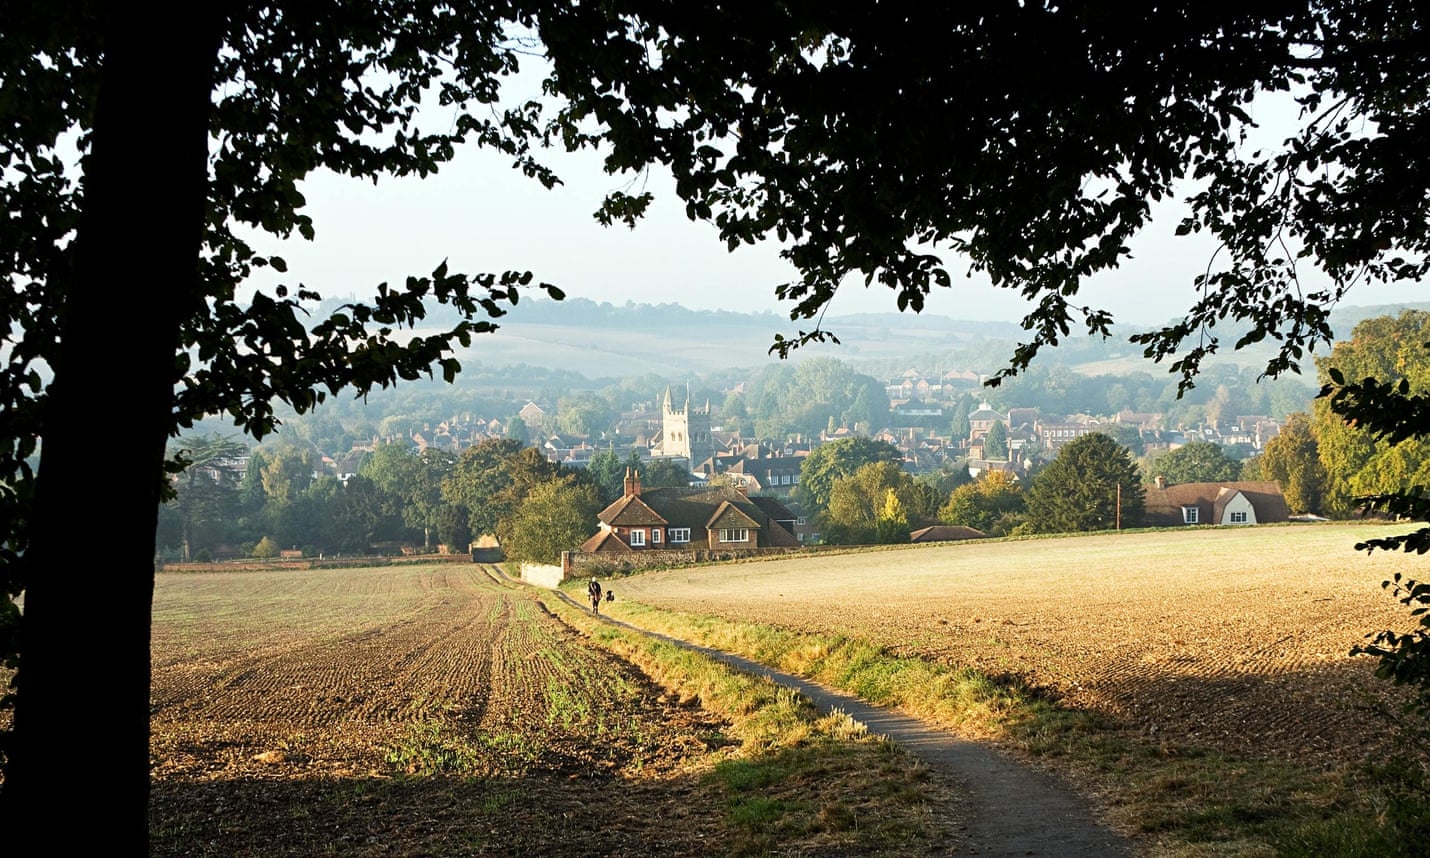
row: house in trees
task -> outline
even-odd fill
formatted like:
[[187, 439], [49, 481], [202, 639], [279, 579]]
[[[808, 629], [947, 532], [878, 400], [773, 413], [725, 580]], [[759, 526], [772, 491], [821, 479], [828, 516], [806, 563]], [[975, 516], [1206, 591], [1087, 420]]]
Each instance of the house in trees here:
[[1217, 482], [1169, 485], [1159, 476], [1155, 485], [1147, 488], [1145, 494], [1144, 522], [1149, 526], [1210, 525], [1250, 525], [1289, 521], [1289, 510], [1279, 485], [1274, 481]]
[[729, 487], [658, 487], [643, 490], [638, 473], [627, 472], [623, 496], [599, 513], [600, 530], [580, 547], [581, 554], [615, 554], [672, 549], [735, 550], [800, 547], [795, 535], [796, 515], [774, 498], [749, 496], [742, 490]]
[[992, 408], [986, 403], [982, 403], [979, 408], [971, 413], [968, 418], [970, 428], [969, 439], [970, 444], [980, 441], [990, 430], [994, 423], [1003, 423], [1006, 429], [1008, 423], [1007, 418], [1002, 414]]

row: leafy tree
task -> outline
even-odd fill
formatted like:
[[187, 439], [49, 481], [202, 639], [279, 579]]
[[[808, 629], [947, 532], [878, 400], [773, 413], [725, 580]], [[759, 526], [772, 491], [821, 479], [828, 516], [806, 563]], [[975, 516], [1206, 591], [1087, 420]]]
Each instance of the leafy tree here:
[[474, 538], [469, 525], [469, 516], [467, 510], [459, 505], [445, 504], [437, 510], [436, 523], [436, 531], [440, 543], [446, 546], [449, 552], [464, 552]]
[[495, 534], [503, 509], [497, 503], [496, 498], [513, 481], [508, 461], [526, 447], [512, 439], [487, 438], [461, 452], [450, 475], [443, 481], [441, 491], [445, 503], [464, 507], [468, 512], [468, 528], [475, 534]]
[[1230, 457], [1220, 445], [1205, 441], [1194, 441], [1163, 454], [1153, 457], [1149, 466], [1153, 474], [1165, 477], [1170, 483], [1177, 484], [1204, 482], [1233, 481], [1239, 478], [1242, 466], [1239, 461]]
[[937, 523], [939, 519], [939, 508], [947, 499], [948, 493], [939, 488], [936, 481], [925, 479], [921, 476], [913, 478], [910, 484], [901, 492], [900, 496], [910, 529], [917, 529]]
[[316, 461], [311, 447], [284, 444], [269, 448], [265, 452], [263, 468], [260, 475], [266, 502], [281, 507], [292, 502], [312, 484]]
[[607, 400], [594, 393], [584, 392], [561, 398], [557, 403], [556, 416], [557, 427], [560, 432], [583, 436], [596, 436], [610, 429], [617, 415]]
[[1141, 523], [1145, 499], [1141, 476], [1129, 452], [1105, 434], [1093, 433], [1079, 437], [1061, 448], [1057, 457], [1040, 472], [1025, 496], [1028, 521], [1035, 532], [1052, 533], [1110, 530], [1117, 526], [1134, 527]]
[[268, 536], [264, 536], [255, 545], [252, 551], [252, 556], [261, 559], [271, 559], [279, 556], [279, 547], [272, 538]]
[[[1329, 381], [1320, 394], [1330, 411], [1355, 424], [1379, 443], [1395, 444], [1426, 438], [1430, 419], [1430, 392], [1414, 389], [1408, 379], [1385, 381], [1370, 378], [1351, 383], [1338, 368], [1328, 368]], [[1378, 660], [1377, 675], [1412, 688], [1415, 706], [1430, 715], [1430, 582], [1410, 579], [1397, 572], [1381, 585], [1409, 610], [1414, 626], [1409, 630], [1384, 630], [1367, 635], [1368, 642], [1354, 647], [1352, 654], [1370, 655]], [[1430, 492], [1422, 482], [1379, 494], [1357, 498], [1365, 512], [1424, 523], [1411, 532], [1357, 542], [1355, 549], [1369, 552], [1402, 550], [1423, 555], [1430, 551]], [[1430, 351], [1430, 342], [1421, 346]]]
[[950, 437], [954, 439], [965, 439], [969, 438], [971, 431], [969, 416], [976, 409], [977, 404], [972, 396], [967, 394], [961, 394], [957, 400], [950, 419]]
[[180, 529], [179, 535], [183, 560], [189, 561], [198, 549], [214, 549], [224, 538], [237, 518], [240, 504], [237, 474], [226, 465], [227, 461], [241, 457], [247, 450], [246, 445], [232, 439], [214, 435], [182, 438], [170, 455], [178, 472], [174, 484], [174, 496], [170, 504], [177, 510]]
[[837, 440], [817, 447], [801, 462], [800, 481], [797, 492], [800, 501], [812, 516], [821, 514], [828, 508], [834, 483], [838, 478], [851, 475], [864, 465], [877, 462], [900, 462], [900, 453], [891, 443], [862, 436], [854, 436]]
[[925, 483], [919, 483], [895, 462], [870, 462], [849, 475], [835, 480], [829, 500], [829, 508], [818, 520], [827, 542], [843, 544], [908, 542], [909, 529], [934, 522], [938, 507], [937, 492]]
[[1006, 426], [999, 420], [995, 420], [983, 438], [984, 454], [985, 459], [1006, 461], [1009, 456], [1008, 434]]
[[[1350, 422], [1331, 408], [1330, 398], [1318, 398], [1313, 407], [1313, 424], [1319, 454], [1328, 482], [1325, 500], [1337, 514], [1355, 506], [1355, 498], [1389, 493], [1411, 485], [1430, 485], [1430, 436], [1407, 436], [1394, 443]], [[1396, 387], [1403, 381], [1412, 396], [1430, 390], [1430, 354], [1421, 344], [1430, 341], [1430, 312], [1407, 310], [1398, 315], [1369, 318], [1356, 325], [1349, 340], [1336, 343], [1328, 356], [1317, 359], [1318, 375], [1323, 385], [1334, 384], [1333, 369], [1342, 380], [1358, 381], [1372, 379]]]
[[380, 489], [371, 479], [356, 474], [343, 483], [331, 477], [323, 478], [322, 482], [333, 487], [321, 530], [324, 548], [344, 553], [359, 554], [367, 552], [374, 543], [397, 539], [401, 535], [402, 518], [398, 499]]
[[[888, 494], [905, 495], [913, 491], [914, 481], [897, 462], [876, 461], [862, 465], [851, 475], [837, 478], [832, 487], [828, 509], [820, 516], [820, 526], [828, 542], [836, 544], [859, 544], [895, 541], [884, 516], [893, 514], [888, 502]], [[909, 522], [902, 499], [896, 497], [897, 515], [906, 541]]]
[[507, 423], [505, 434], [506, 438], [512, 439], [524, 444], [529, 444], [532, 440], [530, 431], [524, 419], [517, 415], [511, 418]]
[[418, 451], [404, 443], [379, 444], [364, 460], [359, 470], [359, 475], [372, 479], [378, 488], [397, 499], [404, 525], [422, 531], [424, 548], [430, 550], [439, 512], [445, 504], [441, 492], [442, 483], [455, 467], [456, 455], [432, 447]]
[[1313, 425], [1305, 413], [1289, 415], [1277, 436], [1268, 441], [1262, 454], [1257, 460], [1257, 479], [1275, 480], [1280, 486], [1289, 508], [1294, 512], [1327, 514], [1336, 510], [1326, 505], [1327, 489], [1327, 475], [1321, 461]]
[[575, 549], [595, 532], [598, 513], [602, 507], [601, 499], [594, 485], [577, 483], [570, 475], [550, 479], [531, 488], [519, 505], [504, 530], [503, 549], [508, 559], [550, 564], [559, 562], [561, 552]]
[[763, 438], [782, 438], [798, 435], [813, 436], [833, 425], [862, 426], [883, 422], [889, 411], [888, 398], [880, 381], [856, 371], [846, 363], [832, 358], [812, 358], [795, 365], [775, 364], [763, 369], [752, 382], [750, 398], [755, 434]]
[[1140, 431], [1137, 427], [1121, 423], [1114, 423], [1102, 429], [1120, 445], [1126, 448], [1135, 456], [1141, 456], [1145, 451], [1145, 443]]
[[652, 459], [637, 468], [640, 474], [643, 487], [682, 487], [689, 486], [691, 482], [691, 472], [676, 462], [668, 459]]
[[1003, 536], [1009, 534], [1023, 519], [1025, 504], [1022, 490], [1011, 474], [1003, 471], [990, 471], [980, 475], [977, 480], [954, 489], [945, 505], [939, 509], [939, 517], [946, 523], [971, 527], [991, 536]]
[[593, 453], [586, 467], [586, 471], [596, 485], [603, 499], [608, 503], [622, 496], [626, 461], [611, 448]]
[[910, 522], [897, 492], [892, 488], [887, 488], [885, 494], [884, 502], [876, 521], [876, 539], [879, 544], [902, 544], [910, 541]]

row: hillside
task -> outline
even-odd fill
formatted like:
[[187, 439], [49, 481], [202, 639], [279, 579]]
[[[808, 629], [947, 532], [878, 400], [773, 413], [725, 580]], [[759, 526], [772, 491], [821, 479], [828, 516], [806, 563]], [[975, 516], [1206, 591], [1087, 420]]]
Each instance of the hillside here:
[[[758, 368], [778, 359], [768, 353], [777, 333], [788, 337], [813, 326], [810, 320], [793, 321], [771, 312], [755, 313], [696, 311], [673, 304], [612, 304], [572, 298], [561, 302], [526, 299], [498, 322], [498, 332], [478, 337], [457, 356], [465, 363], [489, 366], [524, 365], [578, 372], [589, 378], [615, 378], [652, 372], [673, 375]], [[887, 313], [827, 317], [822, 326], [836, 335], [841, 343], [808, 345], [794, 352], [791, 361], [826, 355], [854, 365], [919, 363], [926, 371], [940, 367], [991, 373], [1005, 366], [1026, 333], [1014, 322], [977, 322], [936, 315]], [[1107, 340], [1077, 335], [1038, 356], [1039, 363], [1068, 367], [1087, 374], [1159, 373], [1165, 370], [1150, 362], [1121, 333]], [[1332, 329], [1344, 338], [1361, 319], [1413, 309], [1430, 309], [1430, 303], [1342, 307], [1332, 313]], [[1269, 344], [1231, 353], [1237, 332], [1233, 327], [1218, 333], [1228, 352], [1208, 365], [1262, 366], [1269, 355]], [[436, 313], [433, 327], [451, 321]]]

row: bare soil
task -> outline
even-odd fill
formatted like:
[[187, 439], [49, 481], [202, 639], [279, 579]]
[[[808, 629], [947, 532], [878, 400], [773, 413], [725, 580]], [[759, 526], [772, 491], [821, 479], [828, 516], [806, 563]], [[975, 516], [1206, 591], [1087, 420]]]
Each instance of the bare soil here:
[[[871, 806], [845, 797], [841, 777], [872, 782], [859, 756], [827, 767], [820, 789], [800, 782], [770, 788], [768, 802], [810, 806], [817, 820], [799, 830], [755, 834], [732, 823], [729, 793], [711, 771], [738, 748], [725, 723], [689, 700], [680, 699], [547, 612], [532, 589], [511, 587], [478, 565], [160, 575], [156, 586], [151, 705], [151, 856], [685, 856], [761, 854], [772, 844], [813, 856], [852, 855], [856, 822], [871, 827]], [[956, 820], [926, 811], [893, 855], [942, 854], [956, 838]], [[951, 789], [938, 783], [910, 783], [908, 787], [951, 805]], [[871, 739], [867, 754], [882, 753]]]
[[1355, 542], [1406, 526], [1339, 525], [1126, 533], [1010, 542], [970, 542], [647, 573], [611, 584], [624, 598], [667, 609], [715, 615], [818, 633], [834, 631], [871, 640], [898, 654], [922, 657], [1022, 683], [1070, 707], [1096, 711], [1156, 742], [1287, 759], [1327, 769], [1374, 759], [1397, 739], [1390, 726], [1400, 714], [1403, 693], [1374, 676], [1375, 660], [1349, 654], [1370, 632], [1410, 628], [1409, 612], [1379, 585], [1397, 571], [1422, 580], [1428, 574], [1424, 557], [1353, 551]]
[[[152, 855], [425, 855], [440, 854], [691, 855], [728, 836], [717, 811], [719, 798], [699, 775], [711, 749], [723, 744], [722, 725], [700, 709], [667, 698], [638, 672], [545, 615], [529, 595], [502, 591], [472, 566], [420, 569], [416, 587], [392, 580], [394, 570], [297, 573], [281, 583], [271, 572], [162, 578], [156, 593], [152, 734]], [[241, 595], [248, 586], [267, 592]]]

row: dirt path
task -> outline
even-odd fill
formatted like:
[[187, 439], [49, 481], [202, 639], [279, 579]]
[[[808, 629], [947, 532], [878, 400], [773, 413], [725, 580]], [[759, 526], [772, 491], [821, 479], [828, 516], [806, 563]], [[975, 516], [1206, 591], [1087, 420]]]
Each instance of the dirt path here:
[[[981, 744], [963, 740], [919, 720], [885, 708], [873, 706], [858, 698], [734, 655], [656, 633], [603, 615], [605, 621], [699, 652], [750, 673], [798, 690], [823, 711], [839, 710], [865, 725], [871, 733], [886, 736], [933, 769], [957, 782], [967, 797], [967, 854], [983, 856], [1094, 856], [1114, 858], [1136, 854], [1131, 844], [1120, 835], [1098, 823], [1089, 804], [1044, 773], [1013, 760]], [[558, 594], [572, 604], [582, 607], [562, 592]]]

